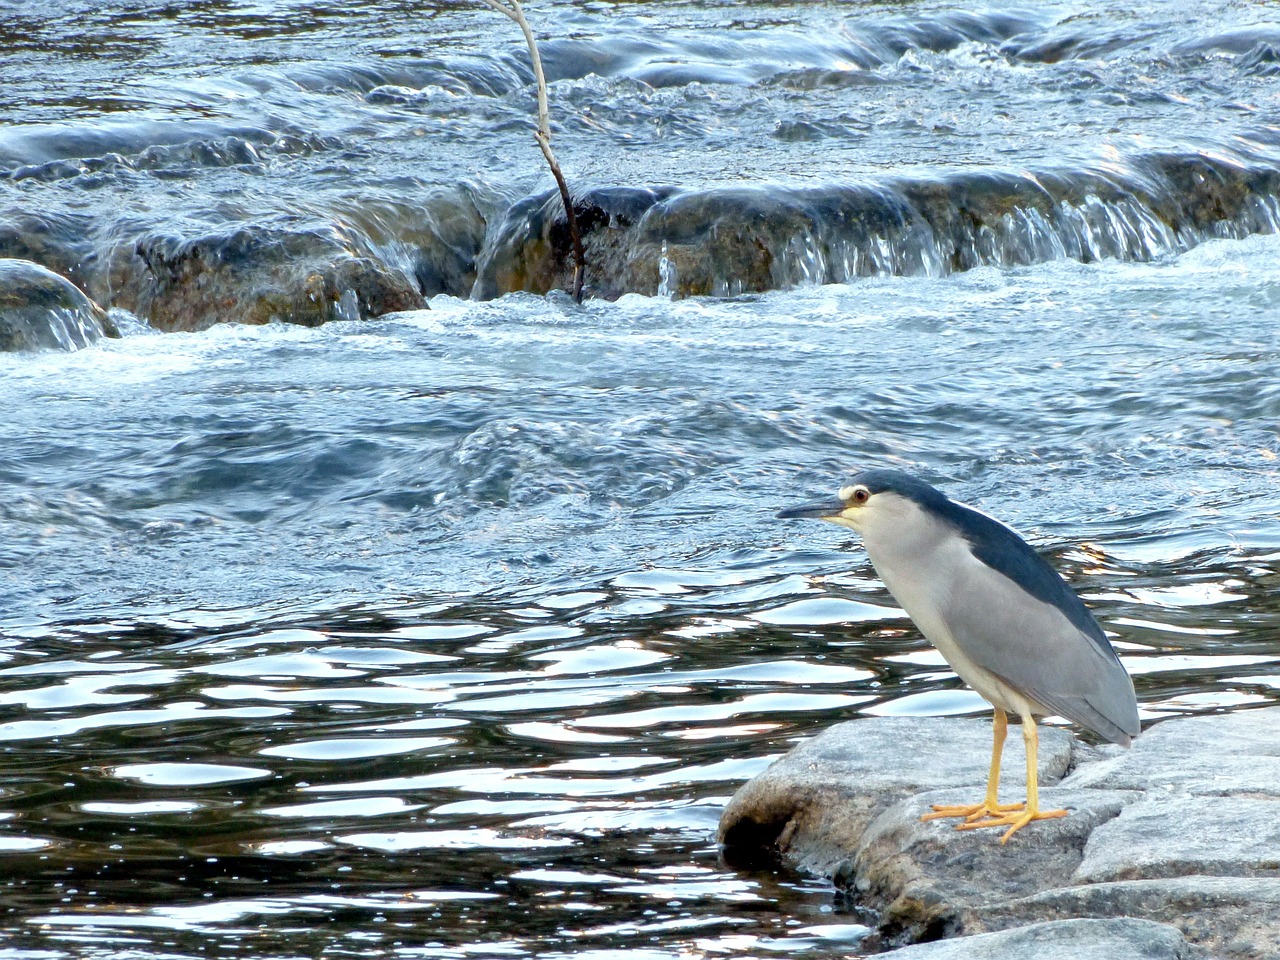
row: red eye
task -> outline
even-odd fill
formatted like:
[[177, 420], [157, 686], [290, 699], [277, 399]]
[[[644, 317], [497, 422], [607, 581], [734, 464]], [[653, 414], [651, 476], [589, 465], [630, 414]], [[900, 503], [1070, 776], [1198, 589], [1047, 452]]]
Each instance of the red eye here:
[[865, 504], [868, 500], [870, 496], [870, 491], [863, 487], [859, 487], [854, 490], [852, 497], [854, 503], [859, 504]]

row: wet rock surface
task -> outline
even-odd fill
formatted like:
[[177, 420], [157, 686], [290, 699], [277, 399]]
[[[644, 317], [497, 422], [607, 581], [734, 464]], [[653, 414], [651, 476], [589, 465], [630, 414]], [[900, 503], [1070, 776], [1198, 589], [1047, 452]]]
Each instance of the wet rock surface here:
[[38, 264], [26, 260], [0, 259], [0, 351], [51, 349], [74, 350], [84, 347], [105, 336], [119, 336], [116, 327], [105, 311], [70, 281]]
[[[545, 293], [553, 289], [572, 290], [575, 255], [559, 190], [552, 190], [525, 199], [512, 206], [496, 226], [479, 259], [474, 296], [487, 300], [515, 290]], [[575, 198], [574, 209], [585, 254], [584, 290], [591, 295], [613, 300], [627, 292], [656, 293], [660, 283], [656, 259], [650, 264], [649, 277], [642, 266], [637, 270], [633, 248], [636, 225], [654, 205], [677, 192], [672, 188], [638, 188], [612, 187], [588, 191]]]
[[390, 202], [348, 202], [328, 218], [282, 215], [232, 220], [215, 226], [189, 222], [164, 229], [139, 223], [103, 224], [81, 217], [40, 213], [0, 214], [0, 256], [37, 263], [70, 280], [99, 304], [127, 311], [161, 331], [197, 331], [222, 323], [260, 324], [274, 321], [313, 326], [333, 320], [365, 319], [396, 311], [424, 308], [429, 297], [441, 294], [466, 297], [474, 285], [476, 264], [494, 201], [480, 191], [452, 190]]
[[196, 331], [227, 322], [261, 324], [275, 321], [314, 326], [333, 320], [353, 320], [425, 306], [425, 301], [410, 276], [361, 251], [356, 243], [335, 225], [311, 227], [236, 227], [189, 240], [151, 234], [117, 250], [114, 264], [119, 304], [163, 331]]
[[[1172, 925], [1177, 936], [1146, 956], [1193, 956], [1192, 947], [1238, 957], [1280, 956], [1280, 805], [1273, 768], [1280, 753], [1280, 709], [1167, 721], [1142, 735], [1130, 750], [1088, 747], [1061, 729], [1046, 729], [1040, 737], [1041, 808], [1065, 807], [1070, 817], [1031, 823], [1002, 846], [998, 830], [956, 831], [951, 820], [920, 821], [932, 804], [977, 801], [983, 792], [990, 731], [981, 721], [879, 717], [841, 724], [798, 746], [738, 791], [721, 817], [720, 836], [731, 862], [772, 855], [795, 867], [832, 878], [858, 908], [876, 915], [877, 929], [864, 946], [879, 949], [1079, 918], [1115, 920], [1145, 919]], [[1005, 749], [1001, 800], [1022, 800], [1021, 739], [1011, 735]], [[1005, 940], [982, 941], [1000, 950], [1028, 949], [1024, 931]], [[1062, 956], [1094, 956], [1083, 940], [1078, 952]]]
[[[585, 295], [612, 300], [628, 293], [676, 297], [736, 295], [885, 276], [941, 276], [985, 266], [1009, 267], [1062, 259], [1147, 261], [1189, 249], [1206, 240], [1280, 230], [1280, 173], [1263, 163], [1232, 162], [1206, 154], [1151, 151], [1128, 156], [1113, 169], [974, 170], [817, 184], [759, 183], [703, 186], [586, 186], [570, 181], [586, 258]], [[24, 213], [0, 217], [0, 254], [38, 262], [70, 279], [105, 306], [127, 309], [160, 330], [191, 331], [226, 322], [318, 324], [420, 308], [434, 295], [491, 299], [516, 291], [541, 293], [572, 289], [575, 257], [559, 191], [546, 190], [515, 200], [490, 190], [466, 186], [422, 195], [360, 202], [346, 197], [321, 214], [288, 209], [260, 216], [189, 215], [179, 226], [93, 222], [79, 216]]]
[[[677, 296], [729, 296], [875, 276], [938, 276], [983, 266], [1013, 266], [1066, 258], [1088, 263], [1106, 258], [1143, 261], [1190, 248], [1208, 238], [1273, 231], [1280, 222], [1274, 198], [1280, 190], [1280, 176], [1265, 167], [1227, 163], [1203, 154], [1150, 153], [1132, 156], [1124, 169], [1026, 172], [990, 171], [816, 186], [767, 184], [687, 190], [670, 187], [586, 189], [574, 204], [587, 254], [586, 286], [590, 295], [613, 299], [625, 293]], [[560, 196], [554, 190], [521, 200], [509, 209], [485, 245], [473, 295], [484, 300], [516, 290], [540, 293], [572, 287], [573, 255]]]

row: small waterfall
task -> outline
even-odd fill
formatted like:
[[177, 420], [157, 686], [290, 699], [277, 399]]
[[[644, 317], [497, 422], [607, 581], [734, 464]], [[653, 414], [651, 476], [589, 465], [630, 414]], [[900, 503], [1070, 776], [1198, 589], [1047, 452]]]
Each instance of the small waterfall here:
[[662, 250], [658, 263], [659, 283], [656, 296], [671, 299], [675, 296], [677, 281], [676, 271], [667, 254], [668, 250], [667, 244], [664, 240]]
[[1195, 152], [1136, 157], [1124, 172], [1084, 170], [1044, 173], [956, 173], [940, 180], [900, 179], [875, 184], [814, 187], [763, 186], [680, 193], [653, 205], [638, 222], [628, 251], [632, 262], [658, 263], [660, 295], [672, 296], [674, 285], [662, 279], [678, 271], [682, 293], [721, 296], [828, 283], [845, 283], [872, 276], [939, 276], [983, 266], [1013, 267], [1059, 259], [1148, 261], [1181, 253], [1207, 240], [1280, 231], [1280, 169], [1260, 164], [1251, 166]]

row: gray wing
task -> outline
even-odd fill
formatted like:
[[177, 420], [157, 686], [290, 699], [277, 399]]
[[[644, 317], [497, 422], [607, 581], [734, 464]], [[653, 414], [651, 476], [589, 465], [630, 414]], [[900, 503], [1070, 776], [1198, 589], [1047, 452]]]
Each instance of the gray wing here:
[[1031, 553], [1060, 584], [1063, 596], [1054, 596], [1052, 604], [1028, 592], [975, 556], [958, 571], [947, 601], [945, 618], [948, 630], [972, 661], [1044, 707], [1088, 728], [1111, 741], [1127, 745], [1140, 729], [1133, 683], [1088, 610], [1045, 561]]

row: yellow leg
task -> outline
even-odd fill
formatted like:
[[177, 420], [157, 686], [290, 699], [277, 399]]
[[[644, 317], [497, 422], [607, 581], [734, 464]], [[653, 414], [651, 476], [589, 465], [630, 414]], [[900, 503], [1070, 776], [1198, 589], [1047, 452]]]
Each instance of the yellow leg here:
[[984, 819], [969, 820], [958, 825], [956, 829], [972, 829], [992, 827], [1009, 827], [1000, 840], [1002, 844], [1007, 842], [1014, 833], [1035, 820], [1066, 817], [1069, 813], [1065, 809], [1046, 811], [1040, 811], [1038, 801], [1038, 734], [1034, 718], [1028, 714], [1022, 717], [1023, 736], [1026, 748], [1027, 776], [1027, 800], [1023, 811], [1000, 812]]
[[921, 820], [960, 817], [970, 823], [1000, 816], [1009, 811], [1023, 810], [1024, 804], [999, 804], [997, 797], [1002, 753], [1007, 731], [1007, 714], [1001, 709], [995, 708], [993, 731], [994, 736], [993, 749], [985, 799], [982, 803], [966, 805], [932, 805], [932, 812], [922, 815]]

